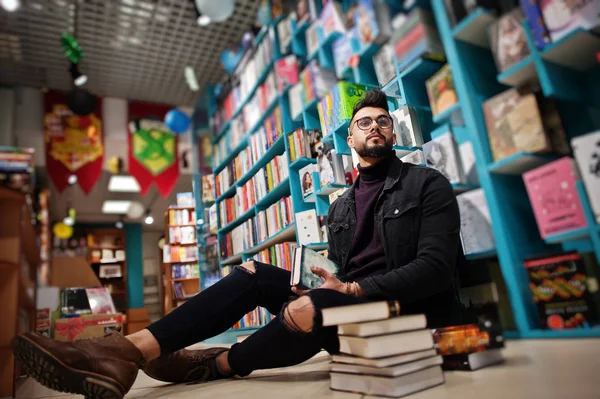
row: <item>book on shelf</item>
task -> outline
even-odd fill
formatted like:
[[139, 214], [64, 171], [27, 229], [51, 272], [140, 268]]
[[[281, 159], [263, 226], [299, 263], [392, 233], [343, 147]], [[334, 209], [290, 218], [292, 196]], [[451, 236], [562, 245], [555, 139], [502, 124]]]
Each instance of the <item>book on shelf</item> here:
[[314, 185], [315, 174], [318, 175], [318, 166], [314, 164], [309, 164], [300, 169], [299, 172], [300, 180], [301, 184], [302, 194], [304, 198], [315, 192], [315, 183]]
[[495, 242], [492, 227], [491, 217], [484, 190], [480, 188], [460, 194], [456, 197], [459, 208], [461, 222], [460, 235], [464, 253], [469, 254], [484, 253], [495, 249]]
[[319, 66], [317, 62], [314, 60], [310, 62], [300, 74], [300, 82], [302, 86], [302, 100], [305, 105], [324, 96], [330, 91], [337, 82], [337, 78], [334, 71]]
[[299, 245], [307, 245], [307, 244], [323, 242], [323, 238], [318, 218], [315, 209], [308, 210], [296, 213], [295, 217], [298, 235], [298, 241]]
[[600, 131], [595, 131], [572, 139], [571, 142], [574, 154], [578, 167], [587, 195], [592, 211], [595, 217], [596, 223], [600, 224]]
[[393, 32], [390, 42], [393, 46], [397, 66], [400, 71], [406, 68], [414, 61], [419, 58], [425, 58], [440, 61], [445, 60], [445, 52], [433, 17], [431, 13], [421, 8], [416, 7], [407, 17], [400, 27]]
[[213, 174], [202, 175], [202, 202], [207, 203], [215, 201], [215, 190], [214, 192], [215, 184], [215, 179]]
[[289, 89], [288, 94], [290, 106], [290, 112], [291, 118], [295, 120], [302, 117], [303, 104], [303, 86], [301, 82], [297, 83], [299, 84], [294, 85]]
[[331, 1], [326, 2], [326, 3], [321, 11], [319, 18], [320, 22], [320, 26], [322, 30], [324, 39], [328, 38], [333, 34], [342, 34], [346, 32], [346, 28], [342, 11], [341, 4]]
[[392, 33], [391, 13], [389, 5], [385, 2], [374, 0], [358, 0], [356, 8], [354, 12], [355, 24], [357, 28], [359, 44], [363, 48], [371, 44], [382, 44], [388, 40]]
[[311, 267], [320, 268], [334, 275], [339, 275], [340, 271], [338, 265], [321, 255], [305, 246], [300, 246], [294, 253], [294, 261], [291, 276], [290, 285], [295, 286], [301, 289], [312, 289], [317, 288], [323, 284], [322, 279], [311, 270]]
[[12, 189], [24, 194], [32, 194], [35, 187], [35, 179], [34, 148], [24, 148], [5, 146], [1, 146], [0, 151], [0, 186]]
[[472, 185], [479, 185], [479, 179], [477, 169], [475, 164], [476, 160], [472, 142], [471, 141], [467, 141], [458, 145], [458, 150], [464, 178], [464, 183]]
[[354, 52], [353, 41], [356, 39], [357, 35], [356, 29], [350, 29], [344, 34], [340, 36], [333, 42], [332, 47], [334, 62], [334, 67], [336, 75], [339, 79], [344, 79], [344, 71], [350, 67], [350, 62]]
[[285, 270], [292, 271], [293, 257], [296, 247], [295, 242], [285, 242], [287, 243], [276, 244], [255, 254], [253, 258], [258, 261], [276, 266]]
[[588, 275], [581, 255], [574, 252], [526, 260], [524, 264], [529, 278], [531, 292], [539, 315], [540, 327], [544, 329], [560, 330], [578, 328], [587, 328], [598, 323], [600, 316], [595, 301], [587, 285]]
[[[321, 152], [317, 159], [317, 168], [319, 175], [321, 188], [330, 185], [346, 185], [346, 177], [345, 175], [343, 155], [339, 155], [335, 149], [330, 145], [323, 145]], [[347, 160], [346, 164], [350, 164]]]
[[461, 184], [465, 181], [456, 143], [453, 135], [451, 131], [447, 131], [435, 137], [430, 141], [423, 144], [423, 152], [425, 160], [427, 166], [437, 170], [448, 179], [450, 183], [457, 184]]
[[356, 84], [344, 81], [339, 81], [332, 86], [330, 91], [321, 97], [317, 105], [317, 109], [323, 136], [330, 134], [344, 123], [351, 121], [353, 109], [357, 102], [361, 100], [364, 94], [367, 90], [367, 86], [360, 84]]
[[523, 179], [530, 200], [541, 237], [545, 239], [551, 235], [584, 228], [588, 225], [584, 212], [582, 202], [577, 189], [576, 183], [579, 178], [578, 170], [574, 160], [569, 157], [564, 157], [558, 160], [551, 162], [523, 174]]
[[196, 237], [195, 226], [179, 226], [175, 227], [169, 227], [169, 242], [173, 244], [191, 244], [196, 242]]
[[283, 93], [286, 88], [290, 86], [296, 85], [299, 81], [299, 73], [298, 60], [295, 55], [291, 54], [280, 59], [276, 61], [275, 66], [276, 74], [278, 81], [278, 89], [279, 93]]
[[163, 246], [163, 263], [184, 262], [192, 262], [197, 260], [197, 248], [194, 246], [188, 246], [168, 245], [168, 244]]
[[183, 193], [177, 193], [176, 196], [176, 202], [177, 206], [191, 207], [195, 206], [193, 194], [192, 192], [185, 192]]
[[406, 105], [397, 109], [390, 113], [393, 119], [394, 125], [394, 131], [396, 138], [396, 145], [410, 147], [419, 147], [423, 145], [423, 139], [421, 129], [416, 111], [413, 107]]
[[295, 14], [290, 14], [277, 25], [277, 31], [279, 40], [280, 52], [282, 54], [287, 54], [287, 49], [290, 44], [292, 40], [293, 35], [292, 28], [292, 22]]
[[437, 116], [458, 103], [458, 99], [451, 70], [450, 64], [445, 64], [442, 68], [426, 81], [426, 88], [433, 116]]
[[384, 44], [381, 48], [373, 57], [373, 63], [377, 79], [380, 87], [384, 87], [396, 77], [396, 69], [393, 58], [394, 56], [393, 48], [391, 44]]
[[120, 264], [103, 264], [99, 266], [99, 270], [98, 274], [100, 278], [108, 279], [109, 278], [119, 278], [123, 277], [122, 270], [122, 268]]
[[416, 150], [404, 156], [401, 156], [400, 159], [402, 162], [415, 164], [416, 165], [426, 165], [424, 154], [422, 150]]
[[490, 45], [497, 67], [498, 73], [502, 73], [532, 54], [528, 44], [525, 29], [522, 22], [525, 17], [521, 8], [518, 7], [503, 15], [492, 24], [489, 29]]
[[538, 2], [542, 5], [541, 10], [543, 18], [550, 35], [552, 42], [557, 42], [572, 32], [578, 29], [589, 30], [596, 30], [600, 25], [598, 17], [600, 14], [600, 3], [596, 1], [567, 2], [556, 0], [549, 0], [544, 2]]
[[173, 279], [195, 278], [199, 277], [199, 265], [181, 264], [172, 264], [171, 267], [172, 273], [171, 275]]
[[195, 210], [183, 209], [168, 209], [168, 225], [176, 225], [195, 224], [196, 218], [196, 214]]
[[320, 21], [315, 19], [306, 30], [305, 34], [306, 40], [306, 45], [307, 55], [309, 58], [318, 51], [319, 47], [319, 35], [318, 31], [320, 27]]
[[542, 16], [542, 13], [539, 1], [520, 0], [519, 3], [527, 21], [535, 45], [538, 50], [543, 50], [547, 45], [551, 43], [550, 33]]
[[116, 310], [111, 296], [107, 288], [104, 287], [100, 288], [86, 288], [85, 291], [89, 304], [90, 309], [92, 314], [115, 314]]
[[542, 153], [553, 152], [559, 154], [566, 155], [570, 153], [570, 148], [557, 111], [551, 100], [544, 97], [527, 87], [519, 89], [510, 89], [491, 98], [483, 103], [483, 111], [494, 161], [498, 161], [520, 152]]

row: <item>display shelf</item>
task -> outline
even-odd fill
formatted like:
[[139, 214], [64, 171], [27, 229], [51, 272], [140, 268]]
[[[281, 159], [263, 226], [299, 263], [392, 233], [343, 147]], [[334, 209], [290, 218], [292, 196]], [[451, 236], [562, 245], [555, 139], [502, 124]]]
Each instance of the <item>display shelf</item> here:
[[286, 135], [281, 135], [265, 153], [236, 183], [238, 187], [242, 186], [255, 175], [258, 171], [266, 166], [269, 162], [275, 158], [275, 156], [283, 154], [285, 149], [284, 142]]
[[444, 66], [444, 62], [422, 58], [416, 58], [397, 74], [399, 78], [401, 96], [405, 103], [413, 107], [418, 107], [424, 109], [430, 109], [430, 101], [425, 87], [426, 81], [434, 75], [438, 70]]
[[237, 114], [237, 110], [229, 120], [225, 122], [217, 132], [215, 136], [212, 140], [212, 143], [215, 144], [219, 142], [226, 134], [229, 129], [231, 122]]
[[172, 206], [169, 206], [169, 209], [176, 210], [194, 210], [195, 208], [195, 206], [194, 205], [186, 206], [170, 205]]
[[193, 264], [198, 263], [198, 259], [190, 259], [186, 260], [174, 261], [167, 262], [163, 262], [163, 263], [171, 265], [174, 264]]
[[545, 339], [568, 338], [600, 338], [600, 326], [595, 326], [591, 328], [564, 329], [562, 330], [550, 330], [534, 329], [520, 333], [520, 338], [531, 339]]
[[318, 196], [328, 196], [332, 193], [344, 188], [348, 188], [350, 187], [346, 185], [336, 184], [329, 184], [325, 186], [320, 188], [319, 189], [315, 194]]
[[169, 227], [193, 227], [197, 225], [194, 223], [188, 223], [186, 224], [172, 224], [166, 225]]
[[242, 263], [242, 254], [236, 254], [222, 261], [221, 264], [223, 266], [237, 264]]
[[480, 186], [471, 184], [453, 183], [452, 182], [452, 187], [455, 193], [460, 193], [480, 188]]
[[500, 174], [519, 175], [543, 165], [556, 159], [556, 156], [545, 154], [535, 154], [524, 152], [519, 152], [499, 161], [493, 163], [488, 168], [491, 173]]
[[222, 202], [225, 199], [233, 197], [236, 192], [237, 187], [236, 183], [234, 183], [223, 193], [218, 197], [216, 198], [215, 202], [218, 203]]
[[388, 97], [401, 98], [401, 93], [399, 83], [399, 77], [396, 75], [393, 79], [381, 88], [381, 89]]
[[218, 230], [218, 235], [221, 236], [228, 233], [236, 227], [240, 225], [255, 215], [255, 207], [252, 207], [246, 211], [240, 216], [234, 220], [230, 223]]
[[289, 241], [296, 238], [296, 224], [297, 223], [293, 222], [280, 231], [268, 238], [264, 241], [247, 250], [242, 253], [245, 255], [253, 255], [259, 252], [276, 244], [283, 242]]
[[433, 116], [433, 122], [437, 124], [445, 123], [446, 122], [452, 118], [455, 112], [460, 111], [460, 103], [456, 103], [440, 113], [440, 114]]
[[549, 244], [553, 244], [562, 243], [566, 241], [574, 241], [589, 237], [590, 229], [586, 227], [586, 228], [577, 229], [561, 233], [551, 235], [546, 237], [545, 242]]
[[314, 158], [310, 158], [302, 157], [304, 158], [299, 158], [294, 161], [289, 165], [290, 169], [295, 170], [299, 170], [306, 166], [310, 164], [316, 164], [317, 162], [318, 161]]
[[452, 34], [455, 39], [459, 41], [468, 43], [479, 47], [488, 48], [490, 47], [488, 34], [489, 28], [496, 18], [489, 13], [486, 9], [478, 8], [467, 16], [452, 29]]
[[472, 260], [485, 259], [492, 258], [497, 256], [497, 252], [494, 248], [494, 250], [486, 251], [478, 253], [466, 254], [465, 256], [467, 260]]
[[196, 244], [195, 240], [194, 242], [187, 242], [183, 243], [179, 242], [170, 242], [169, 245], [174, 246], [189, 246], [196, 245]]
[[557, 42], [552, 43], [545, 47], [541, 54], [542, 59], [563, 66], [580, 71], [585, 71], [598, 65], [597, 55], [600, 51], [600, 37], [590, 32], [580, 28], [572, 32]]
[[216, 175], [224, 169], [229, 163], [233, 161], [242, 150], [247, 146], [248, 140], [248, 134], [241, 139], [241, 140], [235, 148], [231, 150], [229, 154], [225, 158], [218, 166], [213, 169], [213, 173]]
[[316, 251], [326, 249], [328, 248], [328, 243], [326, 242], [320, 242], [316, 243], [305, 244], [305, 245], [308, 248]]
[[531, 82], [536, 82], [538, 79], [537, 71], [534, 62], [534, 57], [530, 55], [505, 71], [499, 74], [497, 77], [498, 82], [510, 86], [518, 87]]
[[187, 277], [185, 278], [172, 278], [171, 281], [174, 282], [188, 281], [199, 280], [199, 277]]
[[257, 211], [261, 211], [265, 210], [270, 206], [285, 196], [290, 194], [289, 178], [286, 178], [273, 188], [269, 193], [256, 203], [255, 207]]
[[120, 250], [124, 250], [125, 248], [125, 246], [119, 245], [92, 245], [94, 246], [89, 246], [90, 249], [94, 249], [99, 250], [103, 249]]

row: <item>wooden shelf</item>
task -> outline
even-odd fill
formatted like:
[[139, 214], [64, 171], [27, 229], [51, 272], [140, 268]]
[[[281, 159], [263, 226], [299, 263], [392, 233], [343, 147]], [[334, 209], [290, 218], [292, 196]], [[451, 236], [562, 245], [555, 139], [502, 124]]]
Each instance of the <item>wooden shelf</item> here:
[[169, 224], [168, 227], [194, 227], [197, 225], [194, 223], [190, 223], [186, 224]]
[[180, 261], [162, 262], [165, 264], [170, 264], [168, 265], [177, 264], [185, 264], [194, 263], [198, 263], [198, 259], [194, 259], [196, 260], [188, 260]]
[[175, 282], [190, 281], [199, 280], [199, 277], [190, 277], [186, 278], [174, 278], [169, 281]]
[[193, 246], [197, 244], [195, 240], [194, 242], [184, 243], [175, 243], [171, 242], [167, 245], [174, 246]]
[[168, 210], [190, 210], [190, 209], [194, 210], [195, 208], [195, 206], [169, 206]]
[[96, 250], [108, 249], [115, 250], [125, 250], [125, 246], [117, 245], [93, 245], [95, 246], [90, 246], [89, 249]]

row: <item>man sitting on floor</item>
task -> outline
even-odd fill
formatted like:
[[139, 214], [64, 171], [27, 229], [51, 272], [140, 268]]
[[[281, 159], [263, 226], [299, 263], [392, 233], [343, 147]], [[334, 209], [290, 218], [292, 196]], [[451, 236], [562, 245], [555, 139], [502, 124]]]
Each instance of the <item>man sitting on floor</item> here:
[[[380, 90], [372, 90], [354, 107], [347, 142], [359, 155], [359, 176], [353, 186], [330, 206], [327, 225], [329, 242], [328, 257], [342, 269], [343, 281], [320, 269], [312, 270], [325, 280], [320, 288], [305, 292], [289, 286], [290, 273], [275, 266], [253, 261], [242, 263], [227, 276], [144, 330], [126, 337], [116, 333], [97, 339], [68, 342], [59, 342], [31, 333], [14, 338], [12, 346], [16, 357], [28, 374], [50, 388], [97, 398], [121, 398], [129, 391], [141, 367], [151, 377], [168, 382], [199, 382], [234, 376], [246, 376], [255, 370], [291, 366], [307, 360], [323, 349], [331, 353], [339, 352], [337, 327], [321, 327], [320, 309], [386, 299], [399, 300], [402, 314], [425, 313], [431, 327], [462, 323], [454, 281], [456, 260], [460, 258], [459, 211], [452, 187], [442, 175], [434, 169], [403, 163], [396, 157], [393, 148], [395, 137], [386, 97]], [[267, 325], [231, 348], [215, 348], [191, 351], [183, 348], [224, 332], [258, 305], [278, 316]]]

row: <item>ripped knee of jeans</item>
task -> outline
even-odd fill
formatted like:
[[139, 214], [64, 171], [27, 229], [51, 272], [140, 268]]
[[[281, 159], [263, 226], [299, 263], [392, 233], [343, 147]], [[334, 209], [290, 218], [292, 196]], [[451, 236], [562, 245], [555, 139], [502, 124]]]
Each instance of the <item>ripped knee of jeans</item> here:
[[303, 333], [309, 333], [313, 331], [315, 316], [316, 312], [310, 296], [304, 295], [294, 300], [285, 305], [282, 311], [281, 319], [285, 327], [292, 332]]
[[252, 260], [244, 262], [237, 266], [238, 269], [248, 274], [253, 275], [256, 273], [256, 266], [255, 261]]

